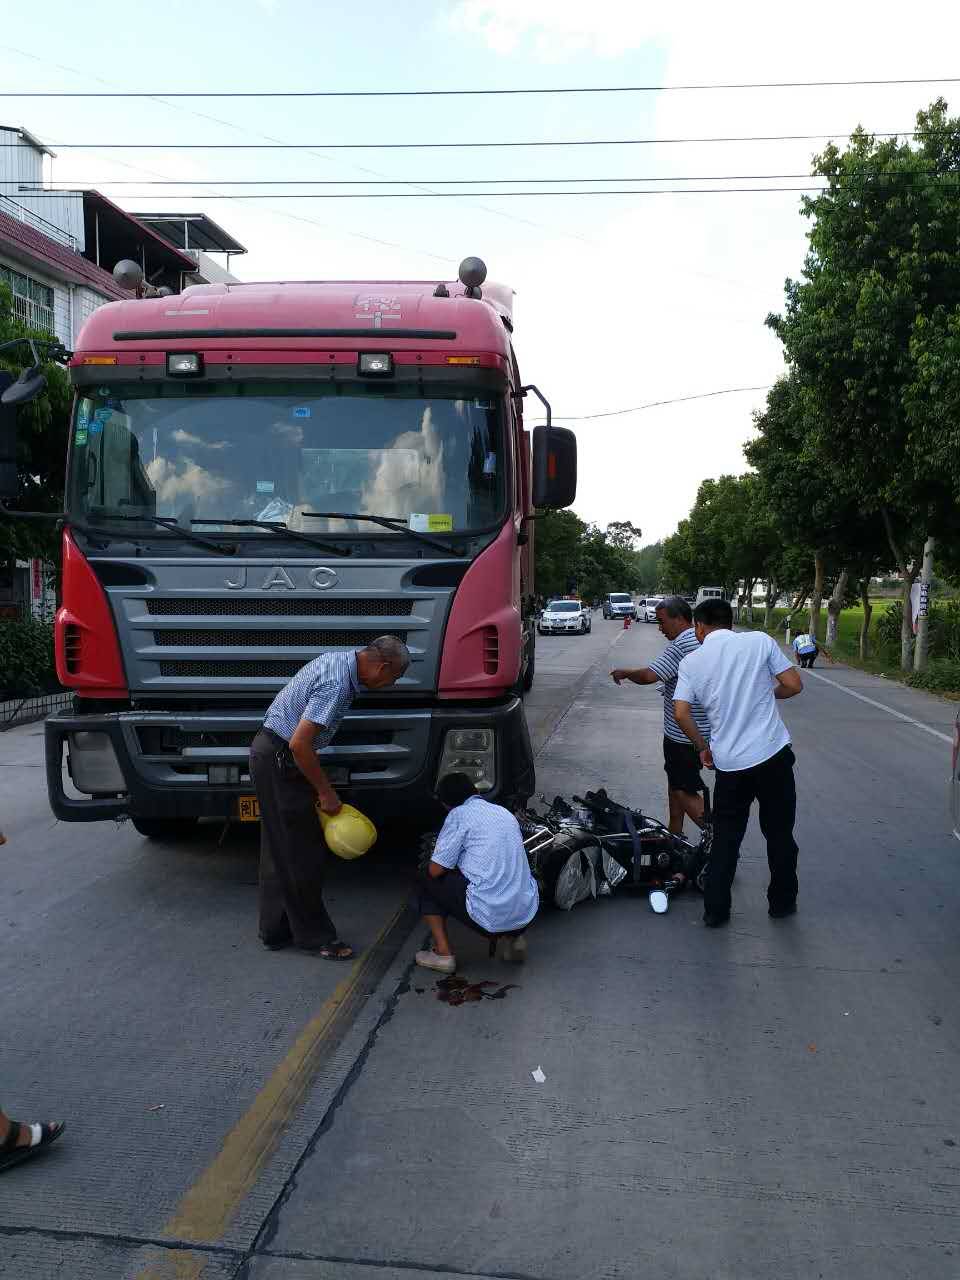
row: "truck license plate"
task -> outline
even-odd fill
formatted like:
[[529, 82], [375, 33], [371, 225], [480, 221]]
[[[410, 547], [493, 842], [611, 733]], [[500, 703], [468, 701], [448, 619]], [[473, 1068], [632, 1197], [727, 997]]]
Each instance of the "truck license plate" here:
[[259, 821], [260, 817], [259, 803], [255, 796], [241, 796], [238, 801], [238, 817], [241, 822], [246, 822]]

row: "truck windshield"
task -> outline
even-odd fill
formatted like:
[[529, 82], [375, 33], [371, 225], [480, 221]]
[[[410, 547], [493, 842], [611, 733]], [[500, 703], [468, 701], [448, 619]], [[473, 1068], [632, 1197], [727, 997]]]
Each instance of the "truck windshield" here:
[[[238, 534], [228, 521], [246, 519], [281, 523], [305, 533], [369, 533], [370, 523], [311, 516], [310, 511], [384, 515], [425, 534], [492, 529], [503, 516], [506, 489], [501, 397], [445, 387], [433, 395], [423, 389], [352, 384], [326, 387], [311, 383], [164, 383], [93, 387], [78, 396], [75, 409], [68, 489], [70, 515], [101, 527], [115, 517], [162, 517], [198, 533]], [[400, 537], [404, 533], [377, 526], [377, 538]], [[270, 531], [253, 527], [244, 536], [270, 537]]]

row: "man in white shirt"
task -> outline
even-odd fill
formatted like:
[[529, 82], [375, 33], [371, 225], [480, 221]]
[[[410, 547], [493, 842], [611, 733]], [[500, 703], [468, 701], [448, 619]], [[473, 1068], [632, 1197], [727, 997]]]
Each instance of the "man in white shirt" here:
[[468, 775], [453, 772], [440, 780], [436, 796], [448, 811], [425, 875], [421, 879], [420, 912], [433, 937], [433, 950], [416, 952], [416, 964], [447, 974], [455, 973], [456, 963], [446, 930], [446, 917], [452, 916], [484, 936], [509, 935], [506, 957], [520, 963], [526, 958], [524, 930], [532, 921], [539, 907], [538, 889], [530, 870], [520, 826], [511, 812], [480, 797]]
[[[704, 923], [713, 928], [727, 923], [730, 915], [731, 888], [753, 800], [757, 801], [761, 829], [766, 839], [770, 877], [768, 896], [770, 917], [781, 918], [795, 913], [798, 885], [796, 872], [798, 849], [793, 836], [796, 811], [796, 793], [790, 736], [775, 703], [802, 692], [802, 678], [771, 637], [761, 632], [733, 633], [731, 606], [724, 600], [706, 600], [694, 610], [694, 625], [701, 648], [681, 661], [675, 695], [675, 719], [699, 751], [702, 764], [717, 771], [713, 803], [714, 835], [704, 890]], [[712, 730], [709, 745], [695, 723], [691, 705], [698, 701], [705, 710]]]
[[812, 668], [819, 653], [819, 648], [814, 637], [809, 633], [801, 633], [796, 636], [792, 646], [797, 657], [799, 666], [803, 668]]

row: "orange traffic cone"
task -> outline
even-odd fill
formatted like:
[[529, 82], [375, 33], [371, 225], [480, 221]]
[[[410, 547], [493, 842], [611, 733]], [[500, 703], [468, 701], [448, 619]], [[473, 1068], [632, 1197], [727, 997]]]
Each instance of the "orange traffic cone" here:
[[632, 621], [630, 614], [624, 616], [623, 630], [626, 630], [630, 628]]

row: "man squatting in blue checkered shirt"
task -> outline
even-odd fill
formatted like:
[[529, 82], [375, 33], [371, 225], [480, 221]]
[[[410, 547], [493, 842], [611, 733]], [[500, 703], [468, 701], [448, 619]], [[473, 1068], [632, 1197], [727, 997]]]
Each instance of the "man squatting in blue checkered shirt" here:
[[362, 688], [375, 691], [395, 684], [410, 664], [409, 650], [397, 637], [386, 635], [357, 652], [325, 652], [301, 669], [276, 696], [251, 747], [250, 767], [260, 806], [261, 830], [259, 935], [265, 946], [276, 950], [292, 944], [332, 960], [348, 960], [354, 950], [340, 939], [323, 901], [323, 877], [326, 849], [316, 812], [316, 804], [329, 815], [338, 812], [342, 804], [319, 760], [316, 749], [329, 745], [355, 696]]
[[[705, 787], [700, 770], [700, 758], [692, 743], [677, 723], [674, 712], [674, 691], [677, 685], [679, 666], [684, 657], [700, 649], [693, 626], [691, 608], [680, 596], [668, 597], [656, 607], [656, 615], [660, 631], [670, 641], [648, 668], [616, 669], [611, 672], [612, 679], [619, 685], [625, 680], [640, 685], [660, 683], [664, 710], [664, 755], [668, 786], [669, 812], [669, 830], [675, 834], [683, 834], [684, 817], [689, 816], [699, 827], [703, 820]], [[705, 710], [697, 703], [693, 703], [692, 712], [696, 725], [706, 742], [710, 740], [710, 726]]]

